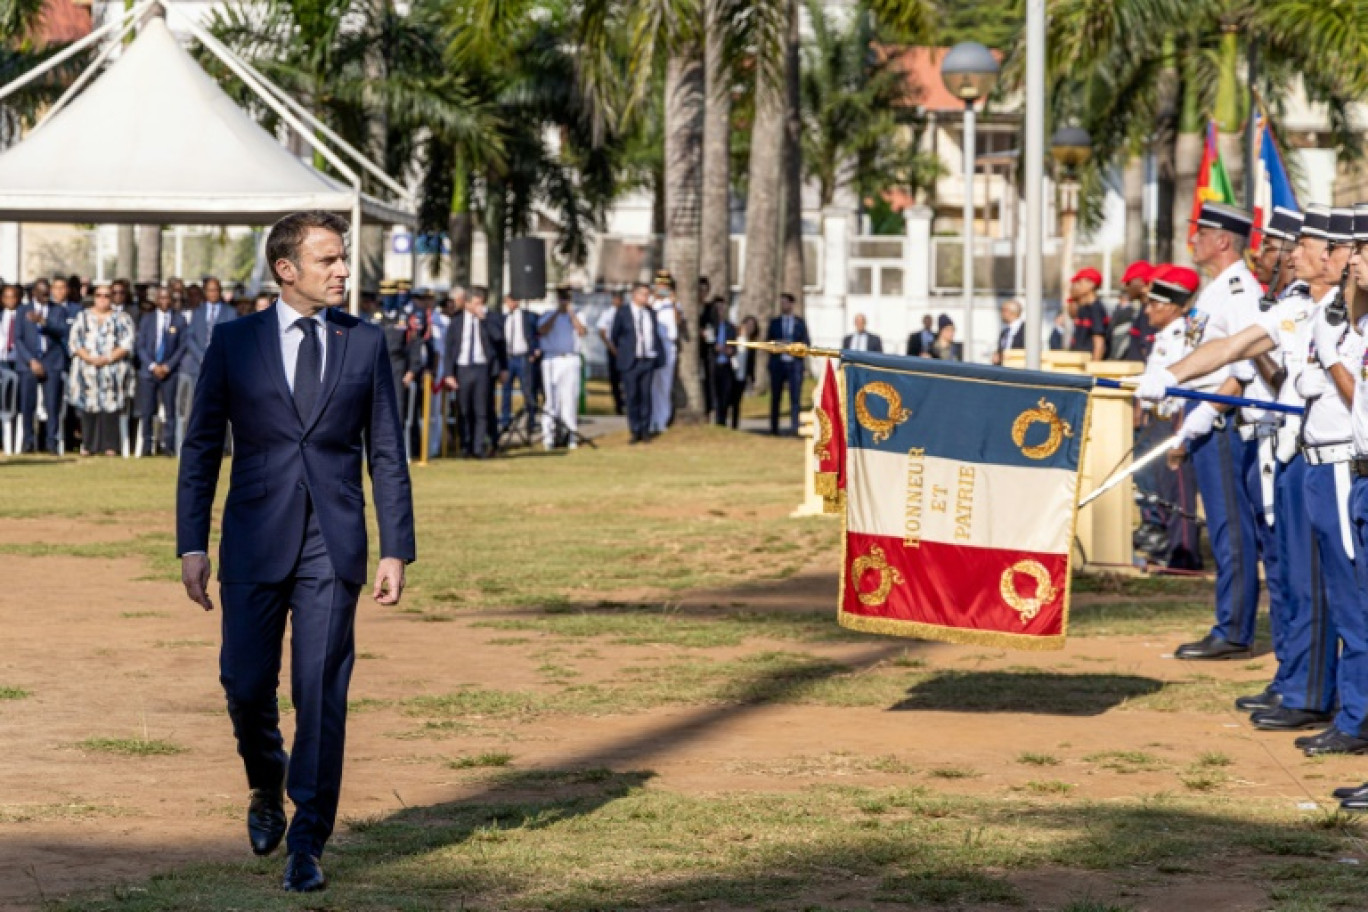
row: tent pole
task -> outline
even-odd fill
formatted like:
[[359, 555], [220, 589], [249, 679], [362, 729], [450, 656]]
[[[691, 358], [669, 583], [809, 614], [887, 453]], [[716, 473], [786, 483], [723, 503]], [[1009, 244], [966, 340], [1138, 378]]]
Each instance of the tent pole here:
[[2, 100], [82, 51], [122, 25], [127, 18], [140, 15], [153, 5], [157, 0], [144, 0], [144, 2], [118, 16], [110, 22], [71, 45], [41, 65], [36, 67], [0, 89], [0, 100]]
[[350, 262], [349, 267], [351, 280], [349, 294], [348, 312], [354, 317], [359, 316], [359, 309], [362, 278], [360, 256], [361, 248], [362, 210], [359, 180], [356, 185], [351, 224], [351, 241], [349, 255]]
[[44, 113], [42, 118], [29, 132], [30, 137], [54, 118], [86, 84], [104, 64], [116, 49], [122, 48], [122, 41], [137, 25], [137, 20], [128, 22], [118, 36], [106, 46], [54, 104]]

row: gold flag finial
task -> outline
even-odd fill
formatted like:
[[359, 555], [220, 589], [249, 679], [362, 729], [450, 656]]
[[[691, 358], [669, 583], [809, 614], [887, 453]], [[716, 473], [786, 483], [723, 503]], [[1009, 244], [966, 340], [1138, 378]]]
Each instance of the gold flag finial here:
[[743, 340], [728, 340], [726, 344], [765, 351], [771, 354], [788, 355], [796, 357], [815, 357], [838, 358], [842, 355], [839, 350], [812, 347], [802, 343], [784, 343]]

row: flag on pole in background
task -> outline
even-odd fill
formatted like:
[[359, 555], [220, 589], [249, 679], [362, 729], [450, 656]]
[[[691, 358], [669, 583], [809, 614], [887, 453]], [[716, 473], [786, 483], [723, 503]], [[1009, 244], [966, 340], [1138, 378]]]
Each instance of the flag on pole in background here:
[[1080, 469], [1090, 414], [1091, 378], [850, 351], [843, 355], [846, 502], [839, 617], [841, 625], [868, 632], [1023, 649], [1062, 649], [1067, 628], [1071, 559]]
[[1251, 247], [1257, 249], [1266, 219], [1271, 217], [1275, 206], [1295, 211], [1301, 211], [1281, 154], [1266, 119], [1262, 115], [1259, 119], [1259, 146], [1256, 162], [1255, 202], [1254, 209], [1254, 235], [1251, 239]]
[[1203, 155], [1198, 173], [1192, 208], [1188, 237], [1189, 244], [1197, 229], [1196, 220], [1199, 216], [1203, 202], [1210, 201], [1234, 205], [1236, 201], [1232, 186], [1218, 149], [1216, 123], [1209, 120], [1207, 127]]

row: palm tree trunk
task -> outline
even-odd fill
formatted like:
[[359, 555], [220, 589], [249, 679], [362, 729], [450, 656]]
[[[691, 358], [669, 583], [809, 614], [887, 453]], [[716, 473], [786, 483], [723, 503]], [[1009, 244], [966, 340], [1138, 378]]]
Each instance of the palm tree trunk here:
[[1177, 161], [1177, 149], [1183, 91], [1177, 66], [1170, 65], [1165, 67], [1158, 84], [1159, 96], [1155, 126], [1151, 141], [1156, 168], [1156, 182], [1157, 194], [1154, 256], [1157, 262], [1166, 263], [1173, 261], [1174, 236], [1174, 206], [1178, 174]]
[[780, 217], [785, 130], [786, 88], [782, 70], [786, 68], [786, 53], [777, 79], [767, 79], [763, 67], [758, 68], [755, 96], [755, 120], [751, 136], [746, 213], [746, 243], [743, 293], [740, 308], [741, 316], [755, 316], [763, 326], [774, 311], [778, 291], [780, 260]]
[[473, 251], [474, 224], [470, 209], [469, 190], [470, 178], [464, 167], [457, 165], [451, 208], [448, 223], [448, 235], [451, 247], [450, 257], [451, 275], [451, 285], [470, 288]]
[[161, 260], [162, 256], [162, 225], [140, 225], [138, 229], [137, 260], [137, 270], [136, 281], [145, 282], [160, 283], [162, 278]]
[[485, 220], [487, 255], [487, 278], [488, 302], [495, 304], [501, 303], [503, 299], [504, 251], [506, 235], [506, 188], [502, 181], [493, 178], [489, 183], [488, 199], [486, 207]]
[[705, 43], [705, 78], [706, 92], [704, 106], [702, 211], [699, 265], [700, 275], [709, 278], [711, 293], [728, 297], [731, 285], [730, 268], [730, 184], [731, 90], [730, 71], [722, 64], [724, 36], [718, 19], [717, 0], [712, 0], [708, 5], [708, 19]]
[[804, 306], [804, 256], [802, 238], [801, 84], [799, 15], [796, 4], [790, 3], [788, 33], [785, 50], [785, 99], [786, 103], [783, 152], [784, 166], [783, 265], [781, 288], [795, 298], [797, 312], [802, 313]]
[[677, 361], [678, 375], [686, 400], [678, 418], [694, 423], [704, 417], [704, 401], [699, 364], [699, 304], [696, 287], [699, 271], [703, 162], [705, 77], [701, 49], [695, 44], [680, 49], [670, 57], [667, 66], [665, 88], [665, 262], [676, 283], [676, 298], [681, 309], [680, 348]]
[[[367, 50], [363, 64], [368, 84], [362, 94], [367, 120], [367, 136], [370, 158], [384, 167], [388, 167], [388, 118], [382, 102], [374, 86], [386, 77], [388, 65], [383, 42], [373, 41]], [[363, 221], [360, 234], [361, 252], [360, 258], [362, 289], [376, 290], [384, 276], [384, 226]], [[373, 29], [377, 30], [387, 11], [388, 0], [370, 0]]]

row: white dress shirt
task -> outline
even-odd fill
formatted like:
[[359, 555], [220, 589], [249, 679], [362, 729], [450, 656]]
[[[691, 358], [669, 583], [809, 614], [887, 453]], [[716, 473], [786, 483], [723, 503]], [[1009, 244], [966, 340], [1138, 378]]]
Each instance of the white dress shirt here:
[[[294, 325], [303, 315], [278, 298], [275, 306], [275, 310], [279, 326], [279, 336], [282, 358], [287, 382], [292, 394], [299, 349], [303, 339], [303, 330]], [[312, 316], [318, 325], [317, 333], [320, 349], [320, 381], [325, 375], [327, 351], [327, 327], [324, 309]]]
[[506, 323], [508, 328], [506, 332], [508, 349], [507, 354], [511, 357], [518, 357], [526, 355], [529, 349], [524, 330], [523, 311], [519, 308], [508, 312]]
[[461, 367], [477, 366], [487, 364], [487, 360], [480, 335], [480, 329], [479, 320], [472, 314], [465, 311], [462, 315], [463, 322], [460, 337], [460, 349], [457, 364]]
[[18, 332], [18, 327], [15, 321], [17, 311], [13, 310], [0, 308], [0, 363], [14, 360], [13, 346], [11, 341], [12, 337], [17, 338]]
[[864, 352], [868, 350], [868, 334], [864, 332], [860, 332], [852, 335], [851, 350], [855, 351]]
[[654, 335], [651, 331], [651, 318], [645, 307], [631, 305], [637, 340], [636, 358], [649, 360], [655, 358], [656, 354]]

